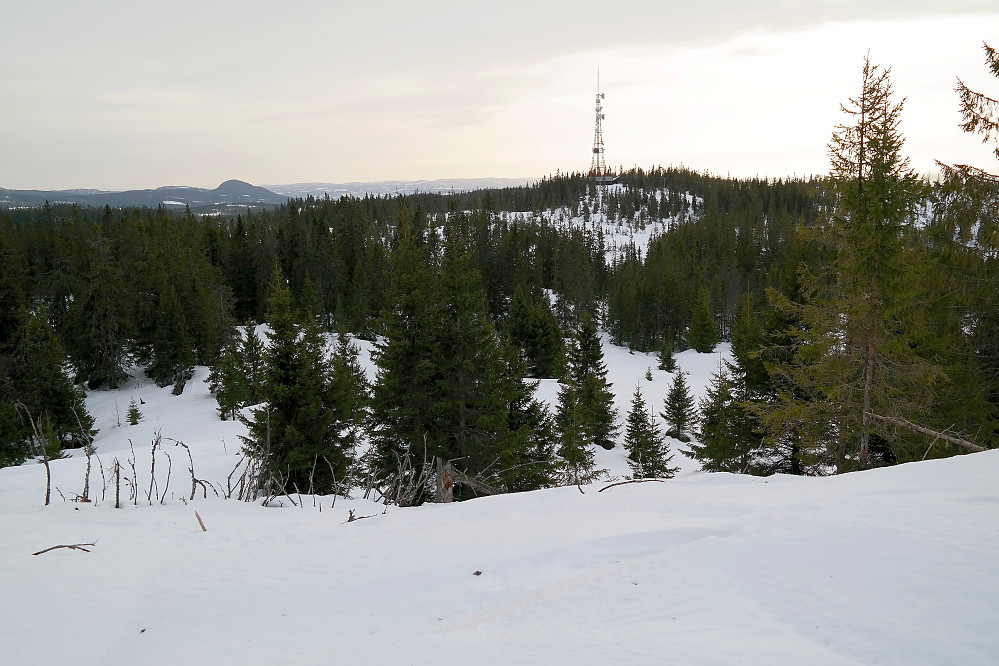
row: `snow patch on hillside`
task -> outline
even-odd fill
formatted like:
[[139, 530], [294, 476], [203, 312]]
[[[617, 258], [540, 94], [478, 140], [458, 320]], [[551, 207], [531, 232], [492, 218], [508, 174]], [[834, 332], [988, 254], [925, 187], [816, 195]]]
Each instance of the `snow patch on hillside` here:
[[[572, 487], [403, 509], [360, 499], [292, 496], [266, 507], [197, 494], [193, 501], [186, 451], [169, 440], [157, 458], [159, 491], [164, 491], [166, 453], [171, 454], [172, 475], [162, 503], [147, 500], [151, 441], [157, 432], [191, 446], [196, 476], [222, 486], [238, 459], [240, 424], [220, 421], [200, 367], [181, 397], [157, 387], [140, 373], [120, 391], [91, 393], [87, 403], [101, 430], [97, 443], [106, 480], [111, 461], [135, 458], [139, 498], [116, 510], [94, 461], [90, 504], [70, 501], [82, 488], [85, 460], [80, 455], [53, 462], [54, 504], [43, 508], [44, 468], [34, 463], [0, 470], [0, 565], [3, 664], [105, 664], [115, 661], [148, 664], [367, 663], [586, 664], [991, 664], [999, 650], [999, 575], [991, 564], [999, 553], [999, 451], [828, 478], [756, 477], [701, 473], [678, 454], [683, 472], [673, 480], [603, 488], [607, 481]], [[672, 376], [655, 369], [654, 357], [604, 344], [621, 421], [636, 383], [658, 412]], [[676, 357], [699, 395], [728, 347], [713, 354], [681, 353]], [[621, 447], [598, 453], [597, 463], [615, 477], [628, 473]], [[145, 416], [138, 426], [124, 425], [124, 413], [133, 397]], [[33, 556], [49, 546], [95, 542], [88, 552], [59, 549]], [[538, 391], [549, 401], [558, 393], [554, 380], [545, 380]], [[370, 344], [363, 343], [363, 362], [371, 374]], [[195, 509], [208, 527], [202, 533]]]

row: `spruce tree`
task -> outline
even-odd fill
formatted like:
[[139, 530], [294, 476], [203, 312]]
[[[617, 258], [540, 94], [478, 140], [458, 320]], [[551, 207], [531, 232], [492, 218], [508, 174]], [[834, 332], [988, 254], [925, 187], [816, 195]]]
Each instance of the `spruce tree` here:
[[262, 399], [262, 384], [265, 371], [265, 348], [263, 343], [256, 331], [256, 327], [251, 321], [243, 326], [239, 352], [246, 389], [246, 405], [257, 405]]
[[[933, 210], [935, 219], [923, 233], [931, 239], [921, 256], [927, 289], [922, 299], [926, 304], [919, 316], [917, 350], [921, 357], [932, 359], [940, 365], [948, 381], [937, 385], [933, 402], [921, 424], [935, 431], [956, 433], [985, 447], [999, 430], [999, 373], [999, 306], [996, 288], [996, 266], [982, 254], [982, 247], [968, 248], [950, 232], [941, 237], [949, 222], [955, 197], [952, 183], [939, 188], [951, 190], [946, 199], [935, 201]], [[893, 441], [887, 451], [900, 462], [955, 455], [966, 450], [942, 438], [928, 443], [921, 435]], [[885, 446], [875, 447], [872, 443], [872, 464], [890, 464], [894, 461], [881, 459]], [[993, 196], [999, 204], [999, 188], [993, 188]]]
[[[993, 141], [994, 146], [993, 153], [999, 160], [999, 101], [980, 92], [971, 89], [959, 78], [957, 90], [959, 95], [962, 117], [961, 127], [964, 132], [980, 134], [983, 142]], [[994, 77], [999, 78], [999, 52], [986, 43], [982, 43], [987, 68]], [[976, 177], [986, 181], [988, 174], [979, 171]]]
[[562, 485], [578, 485], [592, 481], [599, 473], [595, 468], [595, 458], [586, 431], [586, 423], [575, 387], [570, 382], [559, 386], [556, 420], [558, 431], [558, 465]]
[[592, 318], [584, 312], [580, 318], [575, 338], [570, 348], [568, 380], [573, 389], [576, 416], [581, 426], [586, 443], [598, 445], [608, 450], [614, 447], [614, 437], [617, 431], [616, 419], [617, 413], [613, 405], [614, 396], [611, 390], [612, 385], [607, 380], [607, 369], [604, 363], [601, 342]]
[[244, 420], [250, 430], [248, 436], [242, 438], [248, 455], [261, 463], [261, 490], [268, 495], [284, 492], [336, 492], [345, 478], [351, 473], [350, 462], [353, 456], [352, 441], [342, 439], [342, 423], [337, 418], [341, 394], [332, 390], [330, 363], [325, 353], [323, 336], [316, 323], [293, 311], [290, 289], [277, 267], [272, 282], [272, 294], [268, 305], [269, 343], [264, 356], [265, 369], [261, 392], [265, 404], [253, 410], [251, 418]]
[[221, 353], [216, 361], [211, 367], [207, 382], [218, 403], [218, 410], [221, 420], [236, 419], [236, 411], [248, 404], [249, 394], [246, 375], [241, 352], [239, 339], [234, 338], [224, 346]]
[[387, 307], [381, 318], [381, 339], [376, 343], [372, 356], [378, 371], [372, 394], [370, 435], [373, 445], [368, 463], [375, 478], [385, 478], [397, 472], [400, 464], [408, 456], [416, 466], [425, 456], [425, 442], [429, 448], [435, 399], [439, 377], [437, 369], [438, 352], [433, 333], [439, 325], [437, 321], [442, 316], [434, 260], [419, 234], [412, 230], [407, 211], [400, 211], [400, 225], [393, 240], [396, 246], [392, 254], [392, 271], [387, 298]]
[[69, 341], [67, 348], [77, 375], [77, 382], [86, 381], [90, 389], [115, 389], [127, 379], [126, 364], [127, 325], [124, 316], [124, 282], [108, 241], [100, 232], [92, 242], [88, 256], [89, 267], [78, 294], [75, 295], [67, 313], [66, 333]]
[[186, 322], [179, 300], [174, 289], [167, 284], [161, 291], [152, 348], [152, 361], [147, 368], [147, 373], [161, 388], [173, 383], [175, 396], [182, 393], [185, 383], [192, 376], [195, 357]]
[[672, 478], [680, 468], [668, 466], [673, 456], [641, 394], [640, 387], [636, 387], [627, 417], [624, 445], [628, 453], [628, 463], [632, 471], [633, 478]]
[[837, 126], [830, 144], [832, 176], [838, 202], [826, 236], [836, 255], [830, 276], [815, 275], [806, 268], [800, 274], [806, 297], [805, 303], [793, 303], [772, 291], [777, 307], [801, 320], [801, 325], [786, 333], [793, 341], [793, 359], [772, 365], [772, 373], [785, 388], [776, 400], [761, 411], [772, 442], [795, 437], [805, 449], [826, 448], [839, 471], [871, 465], [870, 444], [872, 434], [894, 441], [901, 437], [896, 428], [885, 426], [888, 419], [897, 423], [921, 421], [933, 399], [933, 387], [943, 376], [940, 366], [918, 354], [920, 332], [915, 325], [919, 319], [921, 278], [914, 248], [916, 205], [921, 195], [921, 184], [901, 152], [904, 139], [898, 129], [902, 104], [893, 102], [888, 70], [882, 70], [865, 58], [860, 95], [842, 107], [852, 124]]
[[133, 426], [137, 425], [143, 416], [134, 398], [133, 397], [130, 401], [126, 417], [129, 424]]
[[528, 364], [529, 372], [528, 376], [538, 378], [552, 378], [560, 376], [564, 368], [565, 360], [565, 350], [561, 328], [545, 296], [533, 296], [528, 285], [520, 284], [516, 289], [510, 306], [507, 329], [512, 340], [524, 351]]
[[[507, 418], [507, 379], [498, 336], [488, 316], [485, 293], [469, 249], [467, 219], [459, 215], [445, 226], [445, 239], [439, 271], [432, 271], [433, 246], [402, 226], [389, 296], [392, 306], [383, 317], [384, 342], [378, 344], [374, 355], [378, 373], [373, 393], [371, 419], [374, 445], [372, 464], [375, 475], [383, 478], [395, 473], [407, 456], [414, 467], [437, 458], [454, 464], [471, 477], [477, 477], [494, 468], [510, 430]], [[455, 490], [459, 499], [467, 489]]]
[[684, 372], [680, 371], [675, 373], [669, 390], [665, 399], [664, 410], [661, 415], [668, 427], [666, 434], [685, 442], [689, 440], [688, 433], [695, 416], [695, 404], [686, 381]]
[[555, 456], [554, 445], [556, 439], [553, 422], [546, 406], [534, 397], [539, 382], [525, 380], [527, 365], [518, 347], [511, 342], [506, 342], [502, 348], [502, 355], [506, 364], [505, 382], [506, 386], [507, 420], [509, 432], [502, 445], [498, 476], [503, 489], [512, 492], [532, 490], [553, 486], [556, 482]]
[[754, 394], [764, 392], [769, 388], [769, 376], [759, 353], [765, 342], [763, 324], [753, 308], [751, 296], [745, 293], [740, 299], [737, 309], [736, 319], [732, 331], [732, 354], [735, 362], [732, 366], [734, 374], [743, 374], [748, 390]]
[[326, 398], [327, 408], [333, 410], [331, 429], [341, 463], [346, 473], [336, 479], [336, 484], [341, 487], [349, 487], [350, 476], [356, 469], [355, 451], [359, 441], [360, 431], [366, 415], [370, 392], [367, 378], [359, 360], [360, 349], [342, 329], [338, 334], [336, 345], [332, 353], [329, 380]]
[[717, 328], [708, 292], [705, 287], [701, 287], [698, 293], [698, 297], [692, 312], [688, 332], [688, 341], [691, 347], [700, 353], [709, 353], [713, 351], [719, 340]]
[[671, 373], [676, 372], [677, 367], [674, 355], [674, 347], [672, 337], [669, 333], [663, 336], [657, 354], [658, 369]]
[[459, 465], [473, 475], [479, 475], [495, 463], [503, 439], [508, 431], [505, 394], [506, 368], [500, 353], [500, 340], [488, 316], [485, 294], [478, 271], [474, 267], [465, 231], [459, 224], [448, 229], [441, 270], [441, 303], [444, 308], [436, 333], [437, 364], [440, 375], [435, 410], [440, 416], [435, 428], [443, 440], [442, 458], [461, 461]]
[[62, 448], [76, 448], [84, 446], [95, 433], [93, 429], [94, 421], [85, 408], [85, 396], [82, 388], [73, 384], [68, 373], [66, 356], [48, 321], [47, 310], [42, 306], [30, 311], [22, 308], [17, 329], [6, 345], [7, 354], [0, 356], [0, 369], [5, 371], [0, 378], [0, 403], [6, 406], [0, 413], [0, 463], [18, 463], [31, 450], [34, 433], [26, 418], [44, 420], [54, 452]]
[[247, 322], [235, 336], [230, 336], [217, 359], [212, 365], [207, 381], [219, 404], [219, 414], [222, 419], [236, 418], [236, 412], [243, 407], [260, 403], [262, 399], [262, 385], [264, 373], [264, 345], [257, 334], [253, 322]]
[[684, 452], [699, 462], [705, 471], [718, 472], [746, 473], [750, 471], [751, 459], [751, 451], [748, 447], [741, 431], [740, 414], [735, 396], [736, 387], [732, 377], [726, 369], [720, 368], [718, 372], [713, 374], [706, 392], [700, 403], [700, 422], [696, 440], [690, 442], [689, 448]]
[[[939, 343], [932, 348], [946, 359], [947, 391], [930, 411], [936, 422], [935, 429], [963, 433], [979, 433], [975, 437], [982, 445], [994, 441], [999, 433], [999, 291], [999, 264], [994, 259], [999, 242], [999, 220], [994, 213], [999, 207], [999, 182], [994, 169], [968, 165], [949, 165], [938, 162], [942, 177], [933, 201], [934, 220], [929, 230], [933, 250], [942, 270], [932, 278], [934, 307], [927, 325], [932, 329], [931, 340]], [[999, 102], [996, 94], [972, 90], [959, 77], [957, 88], [964, 132], [978, 135], [983, 143], [991, 144], [994, 155], [999, 159]], [[951, 455], [959, 451], [939, 440], [928, 449], [922, 446], [914, 452], [918, 458]], [[994, 48], [983, 42], [986, 70], [999, 80], [999, 56]]]

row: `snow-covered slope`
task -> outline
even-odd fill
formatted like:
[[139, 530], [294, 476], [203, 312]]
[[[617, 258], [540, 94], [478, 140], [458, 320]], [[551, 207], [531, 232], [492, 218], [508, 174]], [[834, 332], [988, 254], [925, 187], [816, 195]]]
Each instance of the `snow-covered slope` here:
[[[102, 430], [97, 442], [106, 479], [114, 457], [125, 463], [134, 444], [139, 501], [116, 511], [95, 459], [91, 480], [93, 504], [70, 501], [82, 489], [84, 458], [53, 462], [54, 504], [43, 508], [44, 469], [37, 463], [0, 470], [0, 664], [210, 663], [527, 664], [992, 664], [999, 653], [999, 576], [994, 565], [999, 551], [999, 451], [828, 478], [754, 477], [698, 473], [688, 460], [676, 480], [604, 487], [607, 482], [464, 502], [402, 509], [359, 499], [290, 497], [268, 508], [210, 496], [191, 501], [187, 454], [169, 439], [155, 461], [162, 504], [145, 499], [150, 476], [150, 441], [156, 431], [191, 446], [196, 476], [223, 487], [238, 458], [238, 425], [219, 421], [201, 370], [179, 398], [139, 378], [122, 391], [91, 394], [89, 406]], [[606, 358], [622, 412], [639, 381], [651, 405], [660, 405], [671, 377], [655, 369], [652, 383], [642, 377], [655, 358], [607, 346]], [[677, 356], [699, 394], [718, 363], [718, 355], [686, 352]], [[621, 448], [598, 456], [598, 464], [617, 476], [627, 472]], [[119, 425], [131, 397], [144, 400], [139, 426]], [[89, 552], [60, 549], [32, 556], [50, 545], [95, 543]], [[202, 533], [195, 509], [208, 527]]]

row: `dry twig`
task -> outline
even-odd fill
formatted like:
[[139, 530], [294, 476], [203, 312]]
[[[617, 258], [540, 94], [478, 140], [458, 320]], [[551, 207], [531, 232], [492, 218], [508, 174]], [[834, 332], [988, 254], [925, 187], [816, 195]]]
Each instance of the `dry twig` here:
[[598, 493], [610, 488], [617, 486], [628, 484], [637, 483], [654, 482], [658, 482], [662, 483], [666, 481], [660, 479], [648, 478], [646, 479], [635, 479], [613, 483], [606, 486], [597, 491]]
[[65, 548], [65, 549], [78, 550], [89, 552], [91, 551], [83, 546], [96, 546], [96, 539], [95, 542], [90, 543], [58, 545], [50, 547], [34, 553], [31, 555], [36, 556], [53, 550]]

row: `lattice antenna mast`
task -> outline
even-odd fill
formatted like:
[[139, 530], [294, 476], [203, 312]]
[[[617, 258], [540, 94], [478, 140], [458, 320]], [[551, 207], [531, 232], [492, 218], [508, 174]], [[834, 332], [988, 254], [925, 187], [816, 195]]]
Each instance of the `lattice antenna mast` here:
[[597, 75], [596, 112], [594, 139], [590, 172], [590, 177], [602, 177], [608, 174], [604, 153], [604, 145], [602, 133], [602, 121], [604, 118], [602, 101], [604, 98], [604, 94], [600, 92], [599, 75], [599, 69]]

